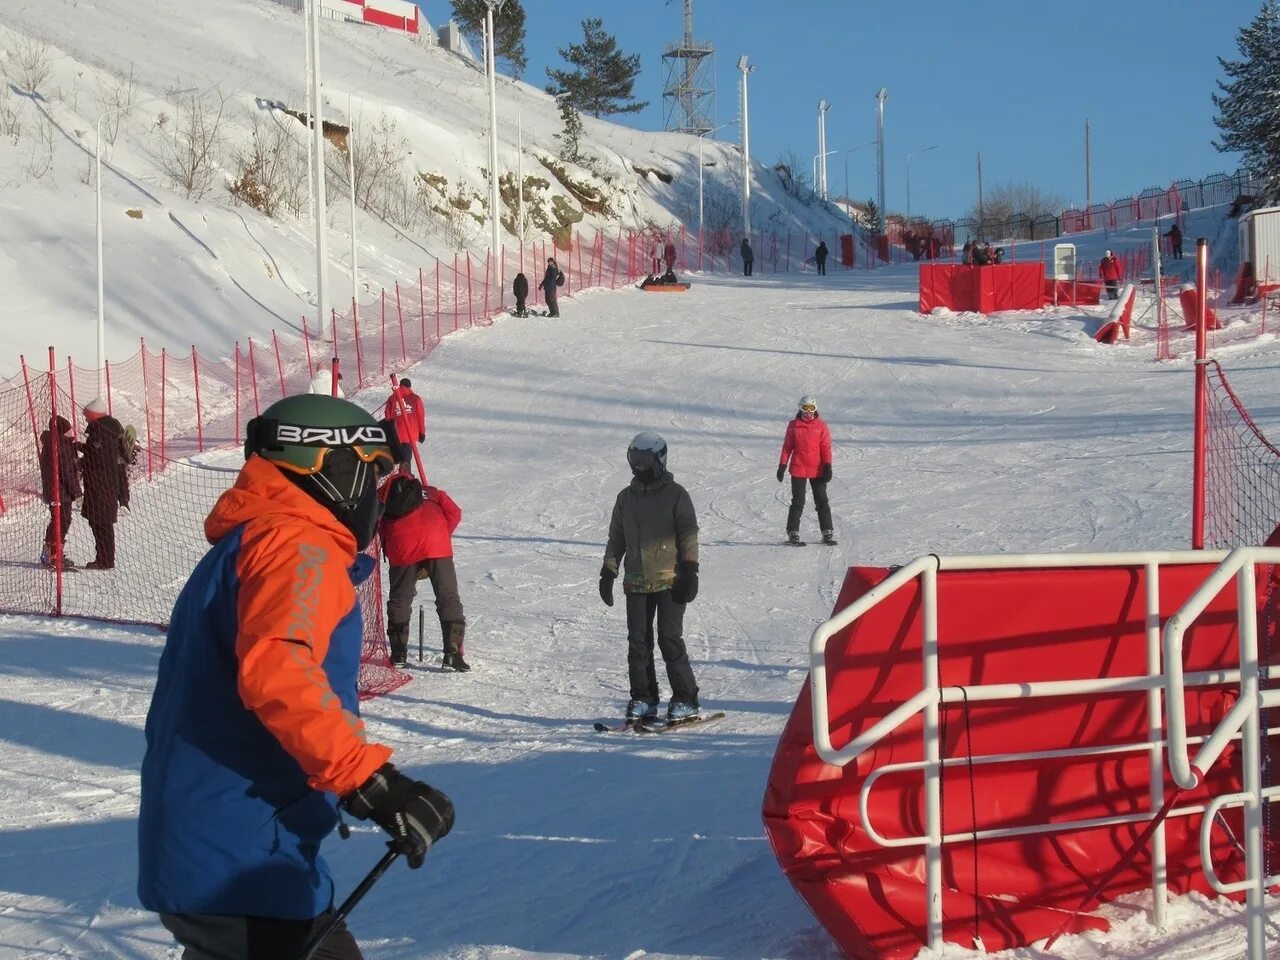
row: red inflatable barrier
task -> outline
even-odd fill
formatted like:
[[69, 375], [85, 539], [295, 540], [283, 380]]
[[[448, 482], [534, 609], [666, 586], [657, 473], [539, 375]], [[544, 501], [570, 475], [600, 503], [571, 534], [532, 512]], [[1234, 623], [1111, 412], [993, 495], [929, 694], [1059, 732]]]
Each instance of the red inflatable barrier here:
[[922, 264], [919, 268], [919, 312], [926, 315], [939, 306], [954, 310], [988, 313], [1001, 310], [1038, 309], [1043, 305], [1042, 296], [1043, 290], [1042, 267], [1039, 263], [1009, 263], [984, 266], [970, 266], [950, 264]]
[[[1186, 285], [1179, 292], [1179, 299], [1187, 330], [1194, 330], [1197, 322], [1199, 303], [1198, 291], [1194, 286]], [[1208, 330], [1216, 330], [1220, 328], [1216, 312], [1212, 306], [1206, 306], [1206, 326]]]
[[[1118, 862], [1146, 821], [975, 841], [965, 835], [974, 831], [1149, 812], [1149, 755], [1142, 750], [1081, 757], [969, 763], [980, 756], [1143, 743], [1147, 737], [1147, 696], [1135, 692], [949, 704], [940, 711], [941, 756], [959, 761], [942, 768], [942, 833], [956, 838], [942, 846], [943, 939], [971, 948], [979, 936], [988, 952], [1027, 945], [1056, 931], [1097, 879]], [[884, 765], [923, 760], [923, 719], [919, 713], [844, 768], [823, 763], [814, 750], [809, 683], [805, 684], [779, 742], [762, 805], [767, 835], [786, 876], [848, 956], [862, 960], [906, 960], [927, 944], [924, 846], [882, 847], [871, 838], [859, 814], [859, 790]], [[939, 672], [944, 687], [1146, 675], [1144, 567], [938, 572]], [[832, 639], [826, 651], [831, 738], [838, 749], [922, 689], [921, 594], [918, 580], [894, 593]], [[867, 799], [870, 825], [887, 839], [924, 836], [923, 772], [918, 769], [885, 773]], [[1227, 586], [1192, 628], [1185, 647], [1187, 671], [1233, 667], [1238, 659], [1234, 585]], [[1171, 892], [1209, 891], [1198, 857], [1199, 813], [1166, 820], [1167, 872]], [[1207, 578], [1213, 564], [1161, 567], [1159, 617], [1167, 618]], [[1234, 701], [1230, 687], [1200, 687], [1187, 692], [1189, 735], [1207, 734]], [[1180, 797], [1179, 807], [1239, 789], [1234, 753], [1211, 768], [1204, 784]], [[1149, 850], [1143, 850], [1102, 889], [1102, 900], [1151, 887]], [[850, 568], [835, 608], [841, 610], [888, 575], [883, 568]], [[1214, 834], [1213, 861], [1223, 881], [1242, 877], [1242, 861], [1221, 829]], [[1105, 920], [1085, 913], [1073, 926], [1106, 928]]]

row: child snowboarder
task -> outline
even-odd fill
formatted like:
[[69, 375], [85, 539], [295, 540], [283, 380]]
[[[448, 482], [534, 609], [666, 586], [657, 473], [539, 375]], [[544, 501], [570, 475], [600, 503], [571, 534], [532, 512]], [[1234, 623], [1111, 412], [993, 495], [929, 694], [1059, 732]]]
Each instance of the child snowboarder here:
[[515, 315], [518, 317], [527, 317], [528, 313], [526, 303], [529, 292], [529, 286], [527, 277], [521, 272], [516, 275], [513, 284], [513, 293], [516, 301], [515, 308]]
[[430, 579], [435, 595], [435, 603], [442, 633], [444, 653], [443, 667], [465, 673], [471, 669], [463, 658], [466, 619], [459, 594], [451, 538], [461, 519], [461, 509], [443, 490], [429, 486], [424, 489], [417, 479], [408, 474], [400, 474], [385, 487], [385, 512], [379, 527], [383, 550], [389, 562], [390, 591], [387, 606], [388, 634], [392, 662], [398, 666], [406, 664], [411, 612], [418, 579]]
[[805, 546], [799, 535], [799, 524], [804, 509], [806, 482], [810, 485], [822, 532], [822, 542], [827, 545], [836, 545], [830, 508], [827, 493], [827, 484], [832, 478], [832, 447], [830, 431], [818, 412], [816, 398], [808, 395], [801, 398], [796, 416], [787, 426], [777, 471], [777, 481], [782, 482], [790, 465], [792, 497], [786, 527], [789, 545]]
[[[155, 913], [190, 957], [295, 957], [332, 916], [335, 882], [319, 849], [339, 821], [337, 809], [381, 826], [412, 869], [421, 866], [428, 848], [451, 830], [455, 810], [445, 794], [402, 773], [389, 762], [391, 747], [369, 741], [359, 715], [357, 683], [363, 630], [355, 586], [373, 570], [373, 561], [362, 553], [374, 536], [378, 514], [377, 479], [397, 462], [393, 430], [353, 404], [330, 396], [305, 394], [281, 399], [248, 424], [244, 467], [204, 522], [212, 546], [196, 567], [174, 606], [146, 723], [138, 824], [139, 900]], [[361, 953], [351, 933], [340, 923], [317, 956], [333, 960], [359, 960]]]
[[667, 712], [667, 723], [687, 721], [699, 716], [698, 688], [682, 638], [684, 607], [698, 595], [698, 528], [694, 507], [686, 490], [667, 471], [667, 445], [661, 436], [650, 431], [638, 434], [628, 447], [627, 457], [634, 479], [616, 496], [599, 583], [600, 597], [606, 605], [613, 606], [613, 584], [622, 566], [626, 601], [630, 695], [625, 718], [630, 722], [648, 722], [656, 718], [659, 696], [654, 660], [655, 618], [657, 643], [664, 660], [672, 693]]

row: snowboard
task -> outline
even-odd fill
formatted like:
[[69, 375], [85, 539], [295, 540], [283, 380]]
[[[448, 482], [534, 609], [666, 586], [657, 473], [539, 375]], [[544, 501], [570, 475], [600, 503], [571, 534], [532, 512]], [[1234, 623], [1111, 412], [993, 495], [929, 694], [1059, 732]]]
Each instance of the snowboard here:
[[646, 722], [626, 720], [621, 723], [611, 724], [603, 722], [594, 722], [593, 729], [598, 733], [615, 733], [634, 732], [638, 734], [660, 734], [673, 732], [687, 727], [696, 726], [724, 719], [726, 715], [722, 710], [712, 713], [668, 723], [665, 718], [659, 717]]

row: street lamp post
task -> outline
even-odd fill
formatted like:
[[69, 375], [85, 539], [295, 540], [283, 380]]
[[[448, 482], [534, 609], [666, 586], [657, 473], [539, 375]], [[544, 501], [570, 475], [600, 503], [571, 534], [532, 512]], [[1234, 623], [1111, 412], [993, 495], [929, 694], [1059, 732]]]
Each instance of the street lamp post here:
[[352, 304], [354, 319], [358, 321], [358, 301], [359, 291], [356, 218], [357, 204], [354, 164], [354, 136], [355, 130], [353, 110], [353, 99], [354, 95], [384, 81], [407, 75], [413, 72], [413, 68], [407, 68], [390, 75], [373, 79], [361, 85], [349, 92], [347, 116], [348, 120], [347, 149], [347, 171], [349, 186], [351, 245]]
[[[312, 57], [309, 112], [312, 131], [315, 175], [313, 179], [313, 202], [316, 213], [317, 296], [317, 329], [322, 335], [327, 323], [327, 214], [324, 153], [323, 111], [320, 54], [322, 13], [319, 0], [313, 0], [309, 5], [311, 15], [308, 27]], [[337, 353], [337, 331], [334, 323], [331, 333], [335, 357]]]
[[818, 106], [818, 166], [814, 171], [820, 198], [825, 202], [828, 197], [826, 156], [837, 151], [826, 151], [825, 126], [825, 116], [830, 107], [830, 103], [825, 100], [820, 100]]
[[103, 388], [103, 373], [105, 366], [105, 309], [104, 286], [103, 222], [102, 213], [102, 161], [101, 154], [102, 124], [105, 119], [137, 107], [175, 97], [194, 93], [197, 88], [188, 88], [170, 94], [154, 97], [108, 110], [99, 115], [95, 124], [95, 214], [97, 293], [97, 335], [98, 395], [101, 396]]
[[854, 147], [840, 151], [844, 156], [844, 191], [846, 203], [848, 204], [848, 211], [852, 221], [852, 203], [849, 186], [848, 155], [859, 150], [867, 147], [876, 145], [879, 141], [873, 140]]
[[500, 11], [505, 0], [485, 0], [486, 5], [485, 22], [485, 42], [486, 74], [489, 102], [489, 160], [490, 200], [489, 211], [491, 223], [491, 252], [494, 257], [498, 257], [501, 247], [499, 203], [496, 95], [496, 74], [494, 24], [495, 9]]
[[917, 151], [909, 152], [906, 157], [906, 216], [909, 221], [911, 213], [911, 200], [910, 196], [911, 188], [911, 159], [914, 155], [918, 155], [938, 149], [938, 145], [933, 145]]
[[884, 145], [884, 106], [887, 96], [887, 87], [882, 87], [874, 94], [878, 104], [877, 113], [878, 173], [878, 233], [884, 234], [886, 221], [885, 198]]
[[737, 66], [741, 73], [740, 93], [741, 97], [742, 177], [742, 197], [743, 231], [744, 238], [749, 237], [751, 232], [749, 208], [750, 196], [750, 167], [748, 101], [748, 87], [747, 82], [748, 74], [754, 70], [754, 65], [748, 65], [748, 56], [744, 55], [739, 58]]

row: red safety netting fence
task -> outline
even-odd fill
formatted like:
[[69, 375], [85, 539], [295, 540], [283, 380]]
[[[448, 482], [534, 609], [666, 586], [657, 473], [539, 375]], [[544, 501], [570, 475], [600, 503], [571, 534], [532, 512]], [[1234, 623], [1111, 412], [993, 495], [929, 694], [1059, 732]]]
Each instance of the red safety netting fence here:
[[1231, 386], [1220, 364], [1210, 359], [1207, 364], [1209, 386], [1207, 398], [1205, 510], [1205, 546], [1211, 548], [1230, 548], [1246, 545], [1264, 545], [1273, 536], [1280, 521], [1280, 450], [1261, 431]]

